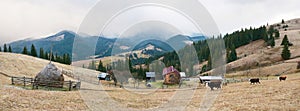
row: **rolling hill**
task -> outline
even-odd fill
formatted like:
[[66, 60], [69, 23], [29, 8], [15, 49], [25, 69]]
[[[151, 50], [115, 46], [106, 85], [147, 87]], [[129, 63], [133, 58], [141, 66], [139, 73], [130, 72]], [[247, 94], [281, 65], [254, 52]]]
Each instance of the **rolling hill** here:
[[[228, 64], [227, 65], [227, 69], [229, 72], [242, 70], [255, 69], [260, 68], [258, 67], [270, 66], [283, 63], [284, 61], [281, 57], [282, 47], [284, 47], [280, 45], [285, 34], [286, 36], [287, 34], [289, 41], [294, 45], [289, 47], [289, 48], [291, 52], [291, 60], [289, 61], [298, 61], [300, 56], [300, 23], [295, 21], [300, 21], [300, 19], [294, 19], [292, 20], [286, 21], [285, 24], [278, 23], [274, 24], [275, 28], [279, 30], [280, 34], [279, 38], [275, 40], [275, 45], [272, 49], [271, 47], [266, 47], [264, 42], [265, 41], [261, 40], [254, 41], [247, 45], [243, 46], [240, 47], [236, 49], [237, 53], [239, 59], [235, 61]], [[293, 63], [294, 67], [292, 67], [292, 70], [295, 70], [297, 63]], [[283, 29], [283, 28], [279, 26], [283, 26], [284, 25], [288, 25], [288, 27]], [[287, 69], [283, 67], [281, 71], [287, 70]], [[287, 63], [286, 65], [292, 65], [288, 63]]]
[[[3, 73], [12, 76], [21, 76], [32, 77], [49, 61], [43, 60], [29, 56], [19, 54], [5, 53], [0, 52], [0, 67], [1, 71], [0, 78], [1, 83], [0, 86], [0, 110], [97, 110], [94, 108], [101, 107], [109, 108], [111, 110], [122, 110], [122, 107], [138, 110], [153, 108], [156, 108], [165, 103], [173, 103], [161, 108], [180, 108], [180, 104], [189, 101], [185, 110], [199, 110], [200, 104], [205, 101], [204, 96], [209, 92], [214, 94], [220, 92], [216, 100], [215, 100], [210, 108], [211, 111], [220, 110], [299, 110], [300, 95], [299, 94], [300, 74], [298, 73], [287, 74], [288, 78], [286, 81], [279, 82], [278, 77], [271, 76], [261, 81], [261, 84], [255, 85], [251, 85], [247, 82], [231, 83], [226, 86], [223, 86], [222, 90], [209, 91], [211, 90], [201, 85], [193, 89], [158, 89], [157, 91], [150, 94], [137, 94], [121, 88], [117, 88], [109, 86], [104, 83], [101, 87], [96, 84], [91, 84], [86, 80], [84, 80], [80, 91], [73, 91], [69, 92], [59, 91], [33, 90], [25, 90], [20, 87], [17, 87], [10, 85], [10, 79], [3, 75]], [[171, 100], [175, 93], [179, 93], [184, 95], [175, 95], [177, 96], [186, 97], [185, 92], [190, 92], [194, 91], [193, 96], [189, 99], [185, 98], [176, 100], [175, 103]], [[57, 63], [55, 63], [59, 68], [72, 69], [72, 66], [64, 65]], [[114, 107], [109, 107], [112, 103], [106, 102], [113, 100], [119, 104]], [[279, 67], [274, 67], [267, 70], [271, 71]], [[90, 70], [83, 69], [85, 73], [89, 73]], [[102, 95], [107, 94], [110, 98]], [[183, 87], [189, 87], [184, 85]]]

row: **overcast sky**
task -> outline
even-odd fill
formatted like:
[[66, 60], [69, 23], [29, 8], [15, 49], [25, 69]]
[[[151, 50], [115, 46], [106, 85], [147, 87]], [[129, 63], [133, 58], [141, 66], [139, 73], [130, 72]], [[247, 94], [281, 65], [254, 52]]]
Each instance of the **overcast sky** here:
[[[28, 38], [34, 38], [45, 37], [63, 30], [67, 30], [76, 31], [80, 25], [81, 22], [85, 16], [89, 11], [99, 0], [0, 0], [0, 44], [7, 43], [17, 40]], [[300, 18], [300, 0], [199, 0], [207, 9], [210, 13], [217, 24], [222, 34], [228, 33], [242, 28], [251, 26], [258, 27], [268, 22], [270, 24], [278, 22], [282, 19], [286, 20], [296, 18]]]

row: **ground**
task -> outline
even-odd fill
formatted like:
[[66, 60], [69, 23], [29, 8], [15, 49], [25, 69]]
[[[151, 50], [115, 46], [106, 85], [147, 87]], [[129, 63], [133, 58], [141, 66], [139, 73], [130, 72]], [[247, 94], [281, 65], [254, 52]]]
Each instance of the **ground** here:
[[[24, 88], [10, 85], [10, 79], [2, 74], [0, 74], [1, 81], [0, 104], [2, 106], [0, 110], [80, 110], [96, 110], [100, 107], [106, 110], [120, 110], [124, 108], [129, 108], [129, 110], [153, 109], [158, 108], [161, 110], [197, 110], [201, 108], [201, 104], [206, 104], [209, 99], [207, 95], [216, 95], [215, 101], [213, 101], [209, 110], [292, 110], [300, 110], [300, 94], [298, 93], [300, 90], [300, 73], [290, 72], [288, 74], [284, 74], [288, 77], [286, 81], [280, 82], [276, 76], [269, 76], [267, 81], [266, 79], [261, 80], [261, 84], [250, 85], [248, 81], [236, 83], [231, 83], [222, 87], [222, 90], [218, 90], [210, 91], [210, 89], [201, 85], [201, 86], [195, 88], [188, 86], [178, 89], [174, 87], [166, 89], [159, 89], [153, 92], [147, 93], [147, 89], [141, 91], [146, 91], [147, 94], [134, 93], [130, 91], [117, 87], [99, 84], [93, 71], [80, 68], [76, 72], [86, 73], [85, 78], [82, 78], [82, 86], [80, 91], [73, 91], [69, 92], [63, 91], [27, 90], [22, 89]], [[26, 66], [30, 64], [34, 61], [36, 64], [31, 66], [34, 70], [35, 73], [42, 69], [44, 65], [48, 63], [48, 61], [41, 60], [32, 58], [32, 57], [7, 53], [0, 53], [1, 58], [1, 72], [10, 75], [25, 76], [30, 77], [36, 75], [31, 73], [18, 74], [27, 71]], [[283, 64], [277, 64], [279, 65], [268, 66], [261, 70], [263, 73], [265, 69], [280, 71], [280, 67], [291, 67]], [[241, 72], [232, 73], [235, 79], [243, 78], [245, 76], [237, 76]], [[73, 66], [67, 66], [56, 63], [58, 67], [69, 68]], [[24, 64], [14, 64], [18, 62], [23, 60]], [[8, 58], [18, 56], [13, 60], [9, 60]], [[4, 63], [8, 63], [11, 65], [4, 65]], [[3, 66], [8, 67], [10, 68], [3, 68]], [[196, 85], [199, 85], [196, 80]], [[20, 69], [17, 71], [14, 69]]]

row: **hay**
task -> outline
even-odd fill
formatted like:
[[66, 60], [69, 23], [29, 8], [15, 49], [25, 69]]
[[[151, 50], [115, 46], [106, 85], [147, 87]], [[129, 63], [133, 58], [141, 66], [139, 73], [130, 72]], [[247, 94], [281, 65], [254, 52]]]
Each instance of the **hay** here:
[[51, 82], [60, 82], [62, 83], [58, 84], [58, 87], [61, 87], [63, 85], [64, 77], [62, 73], [54, 64], [50, 63], [44, 67], [43, 70], [40, 71], [35, 78], [35, 82], [39, 85], [46, 85], [50, 83]]

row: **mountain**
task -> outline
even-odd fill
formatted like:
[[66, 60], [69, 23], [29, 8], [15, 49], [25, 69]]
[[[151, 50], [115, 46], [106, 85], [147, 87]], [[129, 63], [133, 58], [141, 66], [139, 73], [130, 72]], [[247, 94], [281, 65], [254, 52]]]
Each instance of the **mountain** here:
[[98, 55], [105, 56], [109, 55], [109, 48], [115, 41], [115, 39], [105, 38], [106, 37], [91, 36], [83, 37], [71, 31], [62, 31], [51, 36], [39, 39], [28, 39], [16, 41], [8, 44], [12, 46], [13, 51], [17, 53], [21, 53], [25, 45], [29, 50], [31, 49], [31, 45], [34, 44], [34, 45], [38, 51], [42, 47], [45, 51], [50, 52], [52, 46], [52, 51], [57, 54], [60, 55], [67, 53], [71, 54], [73, 50], [73, 45], [75, 37], [77, 38], [75, 39], [79, 39], [78, 46], [80, 43], [81, 47], [93, 47], [92, 44], [88, 44], [97, 41], [96, 48], [97, 49], [94, 54]]
[[176, 49], [182, 49], [184, 46], [189, 45], [195, 42], [196, 42], [207, 39], [204, 37], [206, 36], [199, 36], [193, 37], [182, 35], [178, 35], [174, 36], [165, 41], [155, 40], [157, 39], [151, 39], [145, 40], [134, 46], [133, 50], [139, 50], [144, 48], [149, 44], [150, 44], [167, 52], [172, 51]]
[[[74, 32], [65, 30], [53, 35], [38, 39], [26, 39], [13, 42], [8, 44], [12, 46], [12, 50], [17, 53], [21, 53], [25, 45], [29, 51], [33, 43], [39, 54], [39, 49], [42, 48], [47, 52], [50, 52], [51, 48], [54, 54], [61, 55], [67, 53], [74, 55], [73, 60], [78, 60], [87, 59], [87, 57], [93, 56], [99, 58], [112, 55], [112, 53], [120, 53], [137, 50], [141, 50], [146, 49], [149, 45], [153, 45], [157, 50], [152, 51], [148, 49], [146, 53], [151, 53], [160, 54], [174, 50], [178, 50], [182, 48], [186, 45], [200, 40], [204, 40], [205, 38], [204, 36], [200, 36], [192, 37], [181, 35], [176, 35], [165, 41], [163, 41], [152, 39], [145, 39], [142, 41], [138, 39], [141, 39], [137, 36], [128, 38], [116, 38], [96, 36], [80, 35]], [[74, 41], [76, 38], [76, 45], [74, 45]]]
[[192, 43], [197, 42], [201, 40], [205, 40], [205, 37], [203, 36], [204, 37], [200, 36], [196, 37], [192, 37], [184, 35], [178, 35], [174, 36], [167, 40], [166, 42], [171, 45], [174, 49], [178, 51], [179, 50], [183, 48], [187, 45], [191, 45]]
[[196, 42], [201, 41], [206, 39], [206, 37], [202, 35], [201, 36], [197, 36], [189, 37], [190, 40], [194, 42]]
[[153, 45], [153, 47], [158, 48], [164, 51], [172, 51], [173, 49], [171, 46], [166, 43], [162, 41], [153, 39], [151, 39], [143, 41], [134, 47], [133, 50], [139, 50], [144, 49], [150, 45]]
[[71, 53], [73, 45], [73, 42], [76, 34], [74, 32], [68, 31], [62, 31], [56, 34], [45, 38], [37, 39], [27, 39], [13, 42], [8, 45], [11, 45], [13, 50], [13, 51], [18, 53], [22, 52], [22, 51], [25, 45], [30, 51], [30, 49], [32, 44], [34, 44], [36, 49], [38, 50], [41, 48], [45, 49], [44, 50], [49, 52], [51, 48], [52, 45], [53, 47], [53, 52], [54, 52], [61, 55], [62, 54], [67, 53]]

